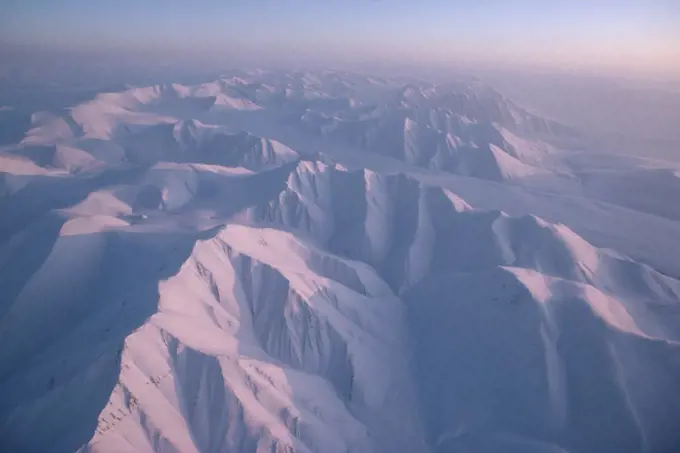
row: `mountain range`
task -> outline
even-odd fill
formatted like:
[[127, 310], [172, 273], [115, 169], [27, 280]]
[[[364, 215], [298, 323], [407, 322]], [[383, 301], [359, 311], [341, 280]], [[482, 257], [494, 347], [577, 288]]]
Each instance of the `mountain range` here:
[[610, 159], [589, 148], [576, 129], [530, 112], [487, 85], [470, 80], [438, 84], [398, 77], [391, 79], [334, 71], [300, 72], [250, 71], [195, 85], [164, 84], [101, 94], [64, 110], [34, 113], [22, 139], [0, 150], [0, 447], [7, 452], [100, 453], [461, 453], [670, 453], [680, 448], [680, 212], [680, 167], [642, 158], [632, 162]]

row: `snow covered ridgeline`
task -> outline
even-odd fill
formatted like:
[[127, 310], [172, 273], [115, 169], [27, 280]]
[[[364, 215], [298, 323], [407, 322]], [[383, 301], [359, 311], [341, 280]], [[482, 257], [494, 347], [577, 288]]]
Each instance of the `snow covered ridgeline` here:
[[[212, 239], [199, 242], [177, 275], [160, 286], [159, 310], [142, 329], [127, 339], [120, 383], [100, 421], [100, 431], [93, 440], [93, 448], [117, 449], [120, 435], [136, 429], [141, 440], [146, 437], [139, 420], [141, 410], [145, 412], [147, 426], [157, 431], [163, 442], [201, 451], [215, 449], [297, 451], [342, 451], [352, 448], [373, 452], [373, 436], [409, 416], [402, 401], [391, 401], [386, 397], [409, 381], [406, 362], [401, 304], [367, 267], [348, 263], [305, 246], [288, 233], [230, 225]], [[158, 367], [150, 368], [145, 351], [155, 343], [160, 350]], [[163, 407], [177, 413], [174, 424], [168, 425]], [[125, 394], [137, 395], [134, 408], [125, 403]], [[122, 420], [116, 420], [120, 404], [128, 415]], [[330, 260], [329, 266], [319, 267], [309, 262]], [[391, 406], [400, 416], [381, 410]], [[404, 440], [412, 443], [412, 435], [404, 434]]]
[[[666, 412], [673, 411], [672, 421], [680, 415], [679, 401], [667, 397], [678, 392], [678, 305], [680, 282], [616, 254], [594, 248], [563, 225], [553, 226], [533, 216], [514, 218], [499, 212], [476, 212], [456, 196], [440, 188], [425, 187], [402, 176], [381, 176], [358, 170], [356, 178], [333, 176], [337, 169], [322, 167], [319, 172], [326, 183], [324, 192], [329, 200], [349, 192], [370, 202], [354, 203], [352, 215], [324, 215], [324, 220], [341, 218], [342, 228], [316, 226], [301, 207], [298, 197], [284, 196], [274, 203], [276, 212], [296, 211], [302, 227], [327, 239], [329, 249], [334, 249], [334, 236], [351, 230], [366, 247], [345, 252], [371, 263], [387, 281], [397, 282], [396, 290], [406, 290], [412, 339], [416, 345], [417, 377], [426, 424], [435, 451], [590, 451], [670, 451], [680, 441]], [[295, 175], [290, 192], [299, 193], [302, 180], [310, 183], [308, 166], [304, 168], [303, 176]], [[391, 251], [374, 254], [371, 245], [378, 243]], [[332, 205], [321, 196], [318, 205]], [[334, 181], [338, 181], [338, 195], [333, 192]], [[411, 212], [408, 222], [402, 213]], [[377, 231], [367, 226], [382, 225]]]
[[[192, 87], [167, 85], [102, 95], [61, 115], [39, 113], [23, 142], [0, 153], [2, 176], [0, 207], [0, 399], [0, 445], [12, 451], [177, 452], [498, 452], [671, 451], [680, 441], [673, 424], [680, 414], [678, 355], [680, 283], [616, 251], [594, 247], [568, 227], [517, 211], [522, 204], [549, 213], [540, 196], [596, 219], [615, 215], [667, 236], [678, 230], [672, 222], [589, 200], [557, 149], [535, 138], [573, 132], [522, 111], [497, 93], [476, 85], [405, 83], [338, 73], [275, 74], [259, 72]], [[633, 238], [616, 246], [654, 259], [654, 243]], [[582, 230], [594, 238], [609, 233], [596, 223]], [[505, 200], [515, 215], [489, 208]], [[468, 195], [486, 210], [470, 207]]]
[[[41, 451], [56, 445], [59, 450], [73, 449], [95, 428], [90, 448], [96, 451], [142, 451], [174, 447], [184, 451], [203, 451], [206, 445], [238, 451], [274, 448], [278, 451], [342, 451], [350, 447], [373, 452], [376, 438], [388, 444], [398, 440], [385, 434], [399, 427], [411, 446], [417, 437], [400, 427], [410, 416], [408, 398], [409, 381], [402, 304], [367, 266], [346, 261], [309, 247], [287, 232], [233, 225], [196, 242], [190, 235], [131, 232], [104, 233], [88, 240], [93, 235], [73, 233], [66, 224], [48, 259], [6, 315], [2, 333], [22, 347], [3, 350], [3, 403], [12, 407], [12, 416], [4, 420], [2, 440], [21, 440], [10, 447]], [[30, 312], [59, 310], [48, 318], [30, 319]], [[72, 241], [82, 242], [78, 256], [68, 255], [74, 248]], [[406, 399], [388, 400], [392, 392], [402, 393]], [[61, 407], [60, 412], [48, 411], [44, 405]], [[105, 291], [98, 297], [86, 289]], [[16, 433], [36, 433], [19, 439]], [[84, 261], [74, 269], [72, 259]], [[417, 419], [405, 425], [417, 426]]]

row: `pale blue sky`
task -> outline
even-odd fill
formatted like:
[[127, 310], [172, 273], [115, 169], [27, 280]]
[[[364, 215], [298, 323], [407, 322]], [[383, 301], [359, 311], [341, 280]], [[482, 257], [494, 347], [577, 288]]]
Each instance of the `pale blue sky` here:
[[5, 42], [31, 44], [64, 49], [94, 49], [121, 48], [131, 50], [159, 49], [181, 53], [193, 48], [205, 52], [256, 52], [286, 55], [291, 59], [305, 57], [345, 57], [420, 60], [461, 60], [559, 64], [646, 66], [663, 68], [680, 66], [680, 0], [416, 0], [120, 0], [0, 0], [0, 39]]

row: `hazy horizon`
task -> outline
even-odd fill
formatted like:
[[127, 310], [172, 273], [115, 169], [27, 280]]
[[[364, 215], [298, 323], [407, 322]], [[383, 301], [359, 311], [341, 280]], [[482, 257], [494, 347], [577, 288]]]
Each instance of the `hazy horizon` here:
[[285, 1], [259, 0], [240, 2], [208, 0], [190, 3], [176, 0], [162, 2], [149, 0], [88, 3], [82, 0], [38, 1], [29, 2], [7, 1], [0, 4], [0, 44], [7, 49], [23, 48], [62, 52], [79, 52], [143, 54], [153, 52], [179, 58], [209, 58], [219, 56], [256, 59], [262, 61], [381, 63], [492, 64], [575, 70], [618, 71], [659, 76], [680, 74], [680, 4], [669, 0], [654, 0], [545, 2], [526, 0], [511, 3], [494, 0], [475, 2], [433, 0], [420, 2], [360, 0], [314, 2], [307, 0]]

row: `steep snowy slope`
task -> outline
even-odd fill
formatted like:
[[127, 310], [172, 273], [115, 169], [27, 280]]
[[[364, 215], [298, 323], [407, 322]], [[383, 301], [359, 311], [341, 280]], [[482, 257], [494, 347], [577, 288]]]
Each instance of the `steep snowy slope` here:
[[177, 453], [239, 452], [248, 453], [640, 452], [669, 453], [680, 447], [677, 421], [680, 417], [680, 223], [669, 199], [677, 187], [676, 168], [585, 169], [558, 143], [577, 139], [577, 132], [529, 113], [486, 86], [465, 82], [437, 85], [415, 80], [392, 80], [329, 71], [289, 73], [253, 71], [194, 86], [160, 85], [101, 94], [64, 112], [37, 112], [23, 140], [0, 149], [0, 450], [16, 452]]
[[431, 443], [435, 452], [475, 451], [480, 452], [668, 452], [675, 451], [680, 441], [676, 427], [679, 415], [678, 386], [678, 343], [645, 335], [634, 316], [643, 314], [628, 312], [623, 304], [611, 296], [592, 287], [518, 268], [496, 268], [469, 274], [445, 274], [429, 279], [407, 296], [411, 309], [409, 314], [417, 344], [418, 377]]
[[[121, 378], [101, 416], [91, 447], [92, 451], [120, 451], [121, 436], [128, 438], [128, 451], [155, 451], [150, 441], [184, 451], [411, 451], [420, 448], [413, 409], [416, 400], [407, 396], [411, 390], [403, 333], [403, 305], [369, 269], [313, 250], [287, 233], [230, 225], [213, 238], [195, 244], [191, 257], [174, 277], [159, 285], [159, 309], [146, 326], [127, 338], [121, 364]], [[391, 393], [404, 394], [405, 399], [389, 400]], [[157, 363], [148, 363], [147, 354], [158, 355]], [[138, 395], [131, 404], [130, 395]], [[168, 414], [177, 414], [169, 421]]]

